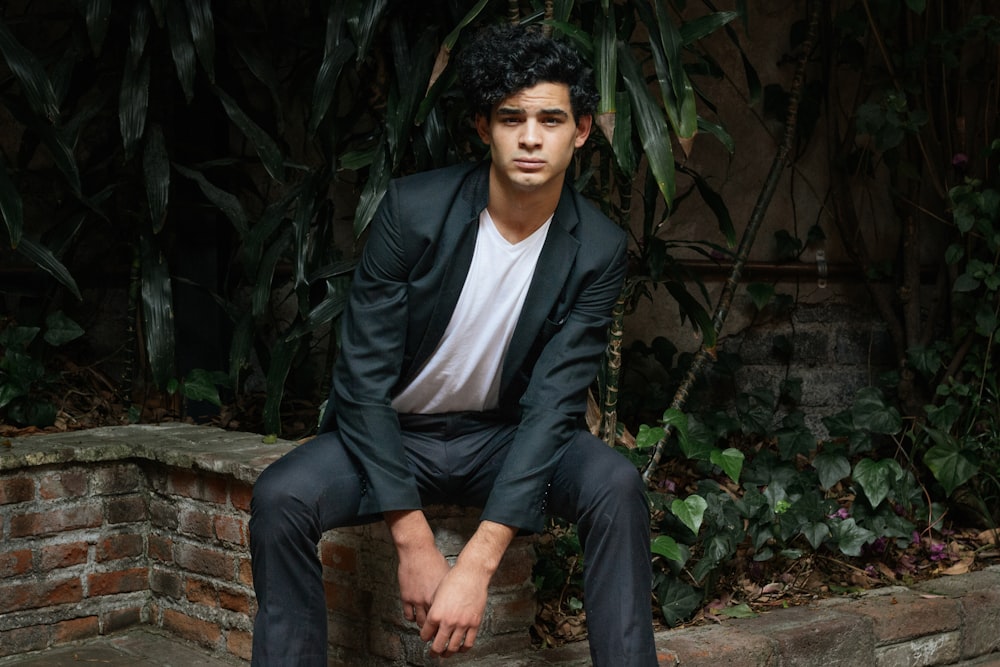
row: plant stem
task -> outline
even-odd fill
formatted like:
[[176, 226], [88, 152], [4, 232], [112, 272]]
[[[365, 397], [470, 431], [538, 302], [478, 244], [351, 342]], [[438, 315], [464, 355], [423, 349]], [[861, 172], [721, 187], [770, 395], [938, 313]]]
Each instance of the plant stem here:
[[[756, 202], [740, 243], [732, 270], [720, 296], [713, 318], [714, 337], [716, 341], [724, 325], [737, 290], [748, 255], [783, 172], [789, 161], [788, 156], [795, 138], [799, 105], [808, 58], [816, 41], [821, 7], [824, 3], [814, 3], [810, 19], [807, 37], [802, 47], [790, 93], [783, 139], [773, 160], [765, 182]], [[679, 410], [683, 409], [693, 385], [708, 361], [716, 358], [716, 346], [708, 347], [702, 344], [676, 393], [670, 408]], [[661, 462], [667, 441], [672, 433], [672, 425], [667, 425], [642, 473], [644, 482], [649, 486], [652, 477]]]

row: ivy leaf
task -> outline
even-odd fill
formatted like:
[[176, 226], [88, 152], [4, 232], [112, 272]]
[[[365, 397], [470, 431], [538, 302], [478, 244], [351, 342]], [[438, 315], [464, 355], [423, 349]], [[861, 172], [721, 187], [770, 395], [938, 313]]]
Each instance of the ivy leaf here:
[[870, 459], [863, 459], [854, 466], [853, 478], [863, 490], [872, 507], [876, 507], [886, 498], [894, 481], [899, 480], [903, 475], [902, 467], [893, 459], [884, 459], [877, 462]]
[[672, 427], [677, 436], [681, 450], [690, 458], [692, 457], [690, 436], [689, 438], [688, 417], [684, 412], [675, 408], [669, 408], [662, 414], [662, 422], [665, 427]]
[[831, 534], [831, 530], [827, 524], [822, 522], [817, 522], [808, 524], [802, 528], [801, 533], [809, 543], [813, 550], [817, 550]]
[[747, 285], [747, 292], [750, 296], [753, 303], [757, 310], [763, 310], [774, 297], [775, 293], [775, 289], [774, 285], [762, 283], [751, 283]]
[[67, 316], [61, 311], [57, 311], [50, 314], [46, 317], [46, 331], [43, 337], [46, 342], [53, 346], [60, 346], [78, 338], [84, 334], [84, 330], [73, 320]]
[[851, 412], [855, 427], [872, 433], [885, 434], [895, 434], [902, 428], [902, 419], [897, 409], [886, 404], [882, 393], [879, 389], [872, 387], [867, 387], [860, 390], [857, 394]]
[[218, 384], [227, 384], [229, 379], [227, 375], [217, 372], [212, 372], [202, 369], [193, 369], [184, 380], [182, 390], [185, 397], [192, 401], [205, 401], [221, 407], [221, 401], [218, 389]]
[[683, 563], [685, 559], [681, 549], [676, 541], [672, 537], [665, 535], [660, 535], [651, 542], [651, 549], [652, 553], [659, 555], [669, 560]]
[[751, 609], [747, 603], [741, 603], [741, 604], [730, 607], [723, 608], [718, 614], [724, 616], [731, 618], [752, 618], [757, 616], [758, 614]]
[[838, 454], [832, 454], [823, 452], [817, 455], [812, 461], [812, 465], [816, 470], [818, 474], [820, 483], [824, 490], [828, 490], [840, 481], [850, 475], [851, 469], [849, 461], [845, 456]]
[[980, 463], [969, 451], [963, 449], [956, 443], [952, 445], [939, 444], [928, 450], [924, 457], [924, 463], [945, 489], [946, 493], [950, 496], [954, 490], [972, 478], [979, 471]]
[[671, 512], [686, 526], [695, 534], [697, 535], [701, 526], [707, 506], [705, 499], [698, 495], [692, 495], [683, 500], [675, 499], [671, 505]]
[[733, 482], [738, 482], [745, 458], [744, 454], [735, 448], [728, 448], [724, 450], [713, 450], [710, 455], [710, 459], [712, 463], [720, 467]]
[[650, 426], [642, 423], [636, 436], [636, 447], [641, 450], [654, 447], [663, 435], [663, 429]]
[[854, 518], [848, 518], [837, 525], [834, 531], [834, 538], [841, 552], [848, 556], [856, 557], [861, 555], [861, 547], [871, 541], [875, 538], [875, 534], [868, 530], [857, 525]]
[[691, 616], [694, 611], [701, 605], [702, 595], [694, 588], [688, 584], [675, 578], [670, 578], [659, 586], [657, 590], [661, 611], [667, 624], [674, 627]]

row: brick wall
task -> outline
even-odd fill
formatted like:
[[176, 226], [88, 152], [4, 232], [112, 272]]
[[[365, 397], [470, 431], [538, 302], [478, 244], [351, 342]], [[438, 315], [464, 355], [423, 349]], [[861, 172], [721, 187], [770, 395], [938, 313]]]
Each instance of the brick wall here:
[[[119, 427], [73, 435], [39, 436], [15, 441], [0, 457], [0, 657], [44, 648], [57, 643], [113, 632], [137, 624], [152, 624], [222, 654], [249, 660], [256, 605], [252, 587], [247, 530], [252, 483], [261, 468], [285, 450], [255, 441], [252, 445], [213, 429], [171, 426], [186, 437], [185, 452], [176, 452], [171, 438], [149, 439], [150, 427]], [[398, 599], [395, 553], [383, 523], [328, 532], [318, 548], [329, 607], [330, 664], [388, 666], [429, 664], [426, 648], [413, 625], [402, 621]], [[490, 597], [475, 652], [449, 660], [456, 665], [489, 654], [527, 648], [536, 608], [530, 574], [535, 560], [532, 540], [521, 538], [512, 545], [492, 583]], [[456, 554], [478, 524], [478, 511], [441, 507], [429, 510], [438, 543], [446, 553]], [[149, 446], [121, 445], [137, 432]]]

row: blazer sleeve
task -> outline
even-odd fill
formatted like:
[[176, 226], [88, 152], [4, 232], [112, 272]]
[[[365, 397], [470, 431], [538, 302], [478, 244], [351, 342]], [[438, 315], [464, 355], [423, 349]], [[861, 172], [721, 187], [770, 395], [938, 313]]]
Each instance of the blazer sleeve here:
[[397, 413], [391, 405], [391, 393], [401, 373], [407, 326], [407, 291], [408, 267], [405, 261], [401, 236], [397, 188], [392, 182], [370, 226], [369, 236], [353, 279], [348, 304], [342, 319], [341, 351], [335, 364], [332, 394], [337, 426], [344, 444], [350, 454], [360, 465], [365, 477], [364, 492], [359, 510], [361, 514], [373, 514], [392, 510], [420, 508], [421, 504], [415, 480], [406, 463]]
[[603, 271], [582, 290], [563, 322], [546, 322], [545, 326], [559, 327], [542, 349], [531, 372], [527, 387], [520, 400], [521, 420], [507, 456], [482, 514], [482, 518], [533, 532], [540, 532], [544, 527], [546, 497], [552, 475], [557, 464], [579, 432], [586, 407], [586, 392], [596, 376], [598, 365], [607, 345], [607, 334], [613, 308], [621, 292], [626, 268], [625, 262], [627, 238], [623, 232]]

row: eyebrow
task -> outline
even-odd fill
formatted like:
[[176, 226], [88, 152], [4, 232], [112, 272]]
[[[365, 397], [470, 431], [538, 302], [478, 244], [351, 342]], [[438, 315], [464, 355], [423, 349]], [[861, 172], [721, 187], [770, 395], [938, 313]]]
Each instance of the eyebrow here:
[[[496, 112], [498, 116], [510, 116], [525, 115], [527, 110], [517, 107], [499, 107]], [[551, 116], [558, 116], [569, 117], [569, 113], [564, 109], [556, 107], [557, 108], [548, 108], [540, 109], [538, 113], [540, 115]]]

